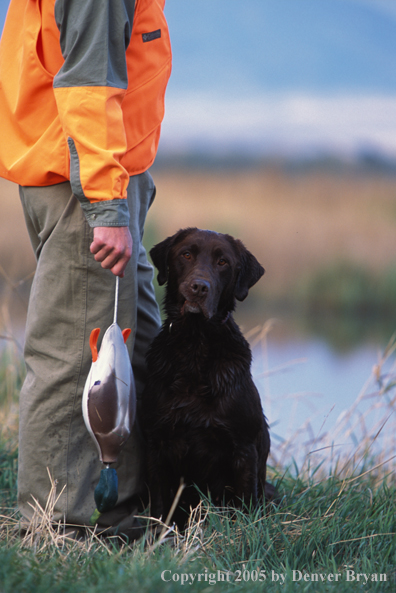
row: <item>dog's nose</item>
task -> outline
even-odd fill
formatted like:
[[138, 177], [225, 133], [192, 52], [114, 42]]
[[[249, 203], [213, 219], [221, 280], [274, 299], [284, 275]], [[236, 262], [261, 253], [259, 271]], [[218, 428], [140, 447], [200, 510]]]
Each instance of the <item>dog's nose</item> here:
[[193, 295], [196, 296], [206, 296], [209, 291], [210, 287], [210, 283], [202, 279], [195, 279], [191, 281], [190, 285], [190, 289]]

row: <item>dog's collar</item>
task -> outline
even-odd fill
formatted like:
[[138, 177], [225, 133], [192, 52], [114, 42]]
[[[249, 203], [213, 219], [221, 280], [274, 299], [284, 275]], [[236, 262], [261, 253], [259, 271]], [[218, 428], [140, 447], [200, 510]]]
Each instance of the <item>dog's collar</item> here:
[[[220, 322], [223, 324], [225, 324], [229, 319], [231, 315], [231, 311], [228, 311], [226, 315], [222, 321]], [[172, 331], [173, 322], [172, 320], [169, 324], [168, 329], [169, 333], [173, 332]]]

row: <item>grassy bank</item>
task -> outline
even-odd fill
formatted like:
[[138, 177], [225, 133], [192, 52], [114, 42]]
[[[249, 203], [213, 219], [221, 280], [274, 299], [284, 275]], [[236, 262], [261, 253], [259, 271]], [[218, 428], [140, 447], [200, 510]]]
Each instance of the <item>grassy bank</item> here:
[[[74, 542], [48, 530], [46, 519], [36, 525], [35, 538], [21, 540], [12, 535], [16, 519], [2, 516], [0, 551], [0, 590], [4, 593], [90, 592], [177, 591], [184, 585], [195, 591], [209, 591], [214, 584], [223, 591], [319, 591], [346, 590], [393, 591], [395, 585], [396, 529], [393, 503], [396, 499], [395, 485], [377, 481], [369, 475], [342, 480], [334, 476], [318, 480], [307, 480], [276, 473], [272, 476], [282, 497], [281, 503], [265, 510], [261, 508], [235, 512], [213, 508], [206, 501], [192, 514], [190, 526], [184, 535], [175, 534], [170, 529], [158, 546], [147, 537], [133, 546], [118, 547], [110, 541], [100, 540], [92, 534], [85, 542]], [[2, 487], [2, 498], [6, 505], [15, 497], [14, 479]], [[14, 472], [14, 460], [6, 453], [2, 460], [2, 471]]]
[[[61, 530], [51, 529], [51, 505], [56, 495], [55, 482], [45, 510], [37, 507], [30, 531], [24, 538], [18, 535], [19, 516], [16, 512], [17, 429], [15, 410], [17, 391], [23, 374], [17, 351], [11, 347], [0, 367], [0, 383], [2, 387], [2, 428], [0, 440], [0, 593], [36, 593], [145, 592], [190, 590], [208, 592], [213, 587], [222, 591], [357, 591], [394, 591], [396, 567], [396, 485], [394, 477], [394, 431], [392, 425], [396, 402], [395, 368], [385, 368], [396, 347], [392, 342], [375, 370], [366, 394], [373, 398], [371, 414], [380, 408], [379, 425], [371, 432], [364, 430], [353, 450], [334, 455], [332, 446], [338, 431], [342, 434], [364, 425], [364, 416], [358, 411], [359, 399], [331, 435], [322, 434], [307, 442], [305, 459], [298, 468], [294, 461], [293, 439], [281, 446], [275, 445], [269, 477], [276, 486], [280, 496], [280, 504], [238, 511], [215, 508], [206, 500], [192, 513], [189, 528], [182, 535], [168, 528], [160, 541], [153, 541], [149, 533], [136, 544], [119, 546], [112, 540], [99, 539], [93, 531], [82, 543], [67, 539]], [[391, 441], [381, 441], [381, 449], [375, 448], [387, 422]]]

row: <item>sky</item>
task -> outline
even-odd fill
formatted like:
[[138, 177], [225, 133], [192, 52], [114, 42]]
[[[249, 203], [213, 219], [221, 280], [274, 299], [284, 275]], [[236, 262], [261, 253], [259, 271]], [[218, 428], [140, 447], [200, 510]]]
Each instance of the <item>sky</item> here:
[[[167, 93], [165, 117], [160, 148], [163, 152], [184, 153], [198, 150], [223, 154], [243, 151], [254, 154], [296, 155], [337, 154], [351, 158], [363, 152], [374, 152], [396, 159], [396, 0], [167, 0], [165, 10], [170, 30], [173, 52], [173, 70]], [[4, 21], [8, 0], [0, 0], [0, 25]]]

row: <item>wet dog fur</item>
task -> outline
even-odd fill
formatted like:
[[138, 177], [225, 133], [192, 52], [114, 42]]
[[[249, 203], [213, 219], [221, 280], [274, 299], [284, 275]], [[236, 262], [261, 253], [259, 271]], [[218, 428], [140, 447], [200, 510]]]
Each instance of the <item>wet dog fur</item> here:
[[194, 228], [182, 230], [153, 247], [150, 254], [158, 272], [158, 283], [166, 286], [164, 304], [166, 319], [159, 334], [154, 340], [147, 356], [148, 382], [142, 400], [142, 424], [147, 443], [147, 479], [153, 516], [165, 520], [182, 479], [185, 485], [174, 519], [181, 529], [184, 525], [189, 511], [200, 501], [197, 489], [210, 496], [213, 503], [241, 506], [241, 502], [257, 504], [264, 496], [270, 500], [274, 493], [273, 487], [266, 482], [266, 464], [270, 448], [270, 438], [259, 395], [251, 376], [251, 350], [232, 316], [237, 301], [245, 300], [250, 288], [264, 275], [264, 269], [242, 243], [228, 235]]

